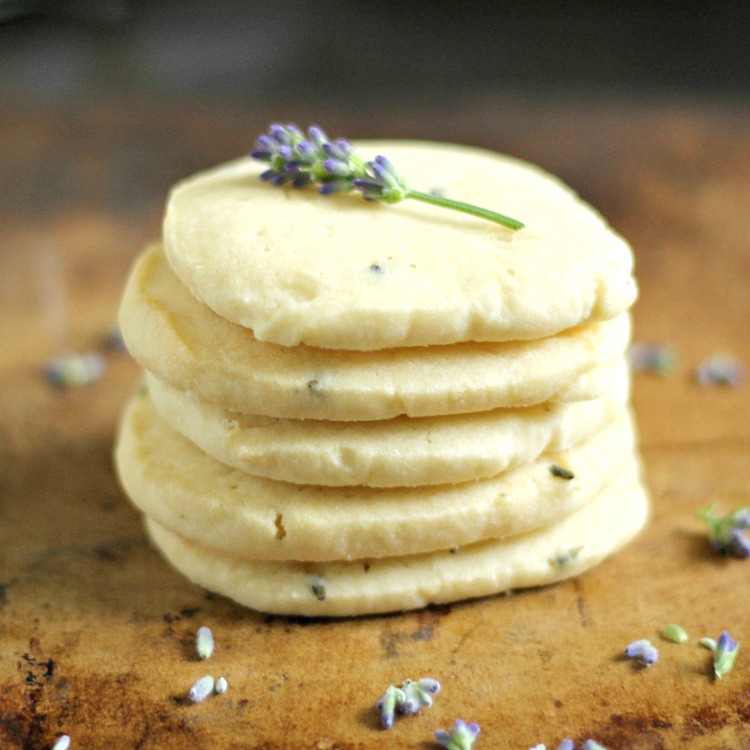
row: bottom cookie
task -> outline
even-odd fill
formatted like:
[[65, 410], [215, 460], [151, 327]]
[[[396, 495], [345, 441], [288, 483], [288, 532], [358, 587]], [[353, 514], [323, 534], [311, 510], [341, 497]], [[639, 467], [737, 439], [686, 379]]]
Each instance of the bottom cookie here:
[[410, 556], [325, 563], [254, 561], [214, 552], [181, 537], [147, 517], [146, 527], [155, 545], [175, 568], [194, 582], [254, 609], [278, 614], [313, 616], [355, 616], [421, 608], [429, 604], [443, 603], [495, 594], [512, 589], [544, 585], [576, 575], [591, 567], [632, 539], [645, 524], [649, 511], [649, 500], [641, 484], [631, 481], [615, 483], [592, 502], [554, 525], [507, 540], [482, 542], [457, 549]]

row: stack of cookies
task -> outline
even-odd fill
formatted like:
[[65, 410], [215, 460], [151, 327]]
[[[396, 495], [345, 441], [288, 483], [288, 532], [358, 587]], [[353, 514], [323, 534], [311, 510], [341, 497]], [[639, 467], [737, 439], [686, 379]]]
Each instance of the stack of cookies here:
[[122, 300], [120, 324], [127, 347], [146, 371], [145, 386], [134, 395], [123, 416], [115, 455], [123, 488], [143, 514], [151, 539], [173, 566], [197, 583], [255, 609], [284, 614], [344, 616], [408, 609], [553, 582], [580, 573], [629, 541], [648, 518], [648, 501], [641, 482], [629, 401], [629, 376], [625, 356], [630, 334], [629, 308], [636, 298], [631, 249], [561, 182], [526, 164], [480, 150], [435, 144], [380, 142], [356, 144], [361, 154], [387, 154], [414, 186], [515, 216], [526, 224], [520, 231], [410, 200], [390, 207], [348, 194], [322, 197], [312, 189], [276, 188], [258, 180], [261, 166], [249, 159], [228, 163], [176, 186], [168, 202], [162, 243], [148, 248], [135, 263]]

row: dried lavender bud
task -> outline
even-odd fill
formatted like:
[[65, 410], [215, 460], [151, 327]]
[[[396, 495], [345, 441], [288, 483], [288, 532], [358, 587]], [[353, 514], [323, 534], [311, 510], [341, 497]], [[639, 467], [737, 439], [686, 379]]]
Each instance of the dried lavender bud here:
[[277, 187], [288, 184], [300, 189], [317, 183], [319, 194], [326, 195], [341, 192], [360, 191], [365, 199], [388, 203], [395, 203], [409, 198], [483, 218], [515, 230], [524, 227], [522, 222], [495, 212], [438, 195], [412, 190], [387, 157], [379, 154], [374, 160], [366, 162], [357, 155], [348, 141], [342, 139], [331, 142], [319, 126], [309, 127], [307, 140], [299, 128], [293, 124], [283, 125], [277, 123], [270, 126], [269, 132], [259, 137], [249, 156], [270, 165], [259, 177]]
[[695, 376], [699, 384], [704, 387], [717, 386], [738, 386], [744, 376], [744, 369], [742, 364], [732, 356], [718, 352], [700, 363], [696, 369]]
[[721, 679], [730, 672], [734, 665], [739, 648], [739, 643], [733, 640], [727, 631], [723, 631], [716, 642], [713, 663], [714, 673], [717, 679]]
[[681, 644], [687, 641], [689, 636], [685, 630], [681, 626], [674, 624], [670, 624], [664, 627], [663, 636], [664, 638], [675, 643]]
[[216, 680], [214, 689], [217, 694], [221, 694], [226, 692], [228, 688], [228, 683], [226, 679], [222, 676]]
[[608, 750], [603, 745], [592, 739], [587, 739], [582, 746], [582, 750]]
[[568, 481], [573, 479], [575, 475], [571, 470], [560, 466], [556, 464], [552, 464], [549, 468], [550, 473], [554, 476]]
[[470, 750], [480, 731], [480, 727], [475, 723], [466, 724], [463, 720], [457, 719], [453, 727], [448, 730], [436, 730], [435, 735], [435, 740], [447, 750]]
[[212, 656], [214, 649], [214, 640], [212, 632], [208, 627], [203, 626], [198, 629], [196, 636], [196, 649], [198, 657], [202, 660], [207, 659]]
[[579, 546], [560, 553], [555, 556], [548, 559], [549, 564], [554, 568], [561, 569], [566, 567], [572, 563], [578, 556], [583, 549], [583, 545]]
[[47, 380], [51, 385], [61, 388], [68, 388], [81, 387], [93, 383], [101, 377], [106, 369], [106, 362], [103, 356], [95, 352], [82, 354], [74, 352], [70, 352], [51, 359], [46, 363], [44, 373]]
[[654, 343], [645, 343], [637, 342], [632, 344], [628, 352], [628, 356], [633, 370], [638, 371], [650, 372], [661, 375], [665, 375], [672, 371], [676, 362], [676, 355], [674, 351], [666, 345]]
[[639, 658], [641, 662], [644, 666], [650, 666], [658, 661], [658, 652], [648, 639], [640, 639], [629, 644], [624, 651], [625, 656], [629, 658]]
[[575, 745], [572, 739], [566, 738], [560, 744], [556, 750], [574, 750]]
[[189, 701], [196, 703], [204, 700], [214, 691], [214, 680], [213, 676], [207, 675], [196, 681], [189, 691], [188, 695]]
[[710, 545], [716, 552], [726, 555], [733, 555], [740, 558], [750, 557], [750, 540], [744, 533], [750, 526], [750, 511], [745, 507], [732, 511], [725, 516], [715, 515], [714, 506], [710, 505], [696, 513], [697, 518], [708, 525], [708, 537]]
[[71, 745], [71, 740], [70, 735], [64, 734], [59, 736], [51, 747], [51, 750], [68, 750]]
[[310, 584], [310, 588], [313, 594], [318, 601], [324, 601], [326, 597], [326, 586], [324, 580], [319, 576], [314, 576]]
[[715, 640], [711, 638], [706, 637], [699, 639], [698, 644], [712, 651], [715, 651], [717, 644]]

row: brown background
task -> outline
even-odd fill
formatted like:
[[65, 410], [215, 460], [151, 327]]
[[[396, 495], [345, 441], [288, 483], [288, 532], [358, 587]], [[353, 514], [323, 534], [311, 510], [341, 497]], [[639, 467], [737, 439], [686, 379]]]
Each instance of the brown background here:
[[[118, 410], [137, 379], [137, 369], [125, 354], [108, 353], [109, 370], [98, 383], [72, 392], [52, 389], [40, 374], [44, 360], [64, 347], [101, 350], [129, 262], [146, 240], [157, 235], [165, 190], [170, 182], [197, 167], [242, 153], [273, 115], [197, 104], [167, 111], [122, 101], [48, 115], [19, 108], [0, 124], [3, 208], [0, 229], [0, 295], [3, 335], [0, 341], [0, 745], [13, 748], [45, 748], [60, 730], [72, 735], [76, 747], [199, 748], [428, 748], [433, 731], [460, 717], [481, 723], [480, 748], [526, 748], [541, 740], [553, 746], [564, 736], [597, 738], [611, 748], [750, 748], [750, 659], [741, 653], [734, 671], [719, 684], [710, 679], [710, 656], [694, 642], [728, 628], [740, 642], [749, 638], [748, 563], [712, 555], [693, 511], [710, 500], [733, 506], [748, 502], [750, 425], [747, 384], [735, 389], [702, 389], [691, 380], [694, 364], [719, 349], [750, 361], [748, 338], [750, 112], [741, 108], [677, 105], [496, 106], [483, 102], [435, 125], [395, 115], [365, 121], [333, 111], [323, 113], [332, 133], [438, 137], [490, 146], [541, 162], [566, 178], [599, 207], [635, 245], [642, 295], [635, 311], [637, 339], [669, 342], [680, 354], [679, 368], [669, 377], [637, 376], [634, 397], [654, 510], [652, 525], [631, 547], [580, 579], [546, 589], [401, 615], [336, 622], [290, 620], [257, 614], [205, 593], [170, 571], [145, 541], [138, 518], [117, 489], [109, 457]], [[433, 708], [416, 718], [402, 719], [387, 736], [378, 729], [374, 703], [389, 683], [431, 675], [445, 685]], [[642, 671], [617, 658], [624, 644], [641, 636], [660, 643], [661, 662]], [[183, 697], [195, 678], [209, 671], [229, 679], [229, 692], [200, 705], [187, 705]], [[205, 623], [216, 633], [216, 655], [204, 665], [192, 657], [192, 634]], [[660, 626], [674, 620], [692, 635], [684, 646], [659, 642]]]
[[[597, 36], [623, 19], [580, 13], [566, 31], [582, 44], [571, 58], [546, 52], [559, 16], [545, 3], [546, 26], [534, 36], [539, 65], [513, 63], [513, 54], [497, 52], [492, 76], [466, 52], [483, 24], [437, 17], [438, 35], [418, 37], [414, 18], [402, 22], [416, 52], [390, 47], [404, 65], [424, 54], [435, 63], [453, 29], [464, 42], [448, 49], [461, 74], [446, 82], [426, 64], [403, 86], [391, 89], [405, 74], [392, 59], [377, 75], [361, 57], [350, 69], [339, 40], [337, 58], [325, 58], [320, 36], [331, 16], [313, 25], [319, 39], [274, 58], [273, 47], [248, 46], [241, 58], [254, 63], [235, 76], [228, 50], [242, 44], [241, 36], [184, 46], [192, 26], [148, 21], [147, 3], [106, 3], [116, 17], [91, 21], [84, 3], [67, 3], [83, 17], [24, 17], [0, 29], [0, 593], [0, 748], [42, 749], [66, 731], [76, 747], [356, 750], [433, 747], [432, 732], [460, 717], [483, 726], [476, 748], [520, 748], [594, 737], [611, 749], [736, 750], [750, 747], [750, 563], [713, 556], [693, 512], [711, 500], [730, 508], [750, 502], [750, 383], [734, 389], [700, 389], [691, 378], [695, 365], [716, 350], [728, 351], [750, 365], [747, 328], [750, 317], [750, 105], [737, 97], [746, 68], [721, 66], [742, 24], [718, 35], [715, 16], [696, 25], [707, 38], [679, 58], [682, 37], [672, 39], [670, 63], [649, 78], [662, 30], [628, 13], [618, 48]], [[335, 622], [286, 619], [254, 613], [192, 586], [165, 565], [144, 539], [139, 519], [117, 488], [110, 460], [117, 414], [139, 375], [129, 357], [103, 348], [128, 266], [144, 243], [157, 236], [166, 190], [177, 178], [245, 152], [271, 120], [317, 121], [334, 136], [434, 138], [486, 146], [537, 162], [569, 182], [632, 241], [642, 293], [635, 311], [636, 339], [667, 342], [679, 352], [679, 365], [669, 377], [638, 375], [633, 392], [654, 513], [650, 527], [633, 545], [589, 574], [559, 586], [413, 613]], [[444, 690], [421, 716], [400, 720], [388, 734], [378, 729], [374, 704], [389, 683], [424, 676], [440, 678]], [[80, 390], [56, 391], [41, 376], [45, 360], [65, 348], [106, 351], [109, 368], [101, 381]], [[717, 684], [710, 677], [710, 655], [695, 642], [727, 628], [744, 644], [733, 673]], [[658, 643], [662, 659], [649, 670], [638, 669], [618, 657], [625, 644], [643, 636]], [[206, 672], [226, 675], [230, 691], [196, 706], [185, 703], [186, 691]], [[266, 36], [281, 43], [299, 40], [270, 3], [260, 3]], [[208, 664], [195, 661], [191, 640], [200, 624], [213, 628], [218, 648]], [[692, 638], [682, 647], [659, 640], [659, 630], [672, 620], [685, 626]], [[536, 18], [516, 12], [508, 29], [530, 35]], [[258, 23], [242, 22], [237, 27], [257, 42]], [[717, 95], [685, 97], [693, 84]], [[217, 17], [231, 27], [232, 2]], [[494, 36], [487, 31], [480, 50], [488, 55]], [[368, 18], [374, 30], [385, 28], [374, 10]], [[143, 30], [163, 29], [150, 46]]]

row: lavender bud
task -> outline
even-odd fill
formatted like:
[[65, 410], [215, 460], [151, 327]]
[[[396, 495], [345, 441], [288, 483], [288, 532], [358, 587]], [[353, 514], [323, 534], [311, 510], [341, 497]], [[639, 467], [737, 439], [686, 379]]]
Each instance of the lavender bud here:
[[556, 750], [574, 750], [575, 745], [572, 739], [567, 738], [562, 740], [562, 741]]
[[384, 729], [388, 729], [392, 727], [395, 719], [395, 713], [397, 708], [404, 700], [404, 696], [403, 691], [393, 685], [390, 685], [381, 699], [377, 702], [377, 708], [380, 713], [381, 719], [381, 725]]
[[318, 194], [325, 196], [331, 195], [338, 192], [346, 192], [350, 190], [352, 185], [350, 181], [343, 179], [338, 180], [334, 179], [334, 180], [327, 181], [318, 188]]
[[214, 678], [210, 674], [197, 680], [190, 689], [188, 696], [190, 701], [196, 703], [204, 700], [214, 691]]
[[727, 631], [723, 631], [717, 640], [714, 652], [714, 658], [713, 663], [714, 669], [714, 673], [717, 679], [723, 678], [733, 667], [739, 648], [739, 644], [733, 640]]
[[448, 750], [469, 750], [481, 730], [476, 723], [466, 724], [463, 720], [457, 719], [453, 727], [449, 731], [441, 730], [436, 730], [435, 735], [436, 741]]
[[70, 736], [66, 734], [61, 734], [63, 735], [58, 736], [51, 748], [51, 750], [68, 750], [71, 745], [71, 740]]
[[642, 663], [646, 666], [650, 666], [658, 661], [658, 650], [653, 646], [649, 646], [644, 652], [641, 658]]
[[430, 678], [423, 678], [418, 681], [417, 685], [424, 691], [430, 694], [434, 695], [440, 692], [441, 688], [440, 684], [437, 680]]
[[731, 533], [731, 550], [735, 556], [742, 558], [746, 558], [750, 557], [750, 540], [745, 536], [740, 528], [735, 528]]
[[202, 660], [204, 660], [212, 656], [214, 649], [214, 640], [212, 632], [208, 627], [203, 626], [198, 629], [196, 636], [196, 649], [198, 657]]
[[348, 176], [351, 172], [349, 165], [344, 161], [333, 158], [329, 158], [323, 162], [323, 167], [329, 174], [339, 176]]
[[582, 750], [608, 750], [603, 745], [592, 739], [587, 739], [583, 745]]
[[215, 692], [218, 694], [222, 694], [226, 692], [228, 688], [228, 683], [226, 679], [222, 676], [217, 679], [215, 685]]
[[650, 641], [644, 639], [640, 639], [629, 644], [624, 651], [626, 657], [631, 658], [642, 657], [645, 652], [651, 645]]
[[308, 131], [308, 135], [318, 149], [323, 148], [324, 144], [328, 142], [328, 138], [324, 131], [319, 127], [314, 125], [309, 127]]

